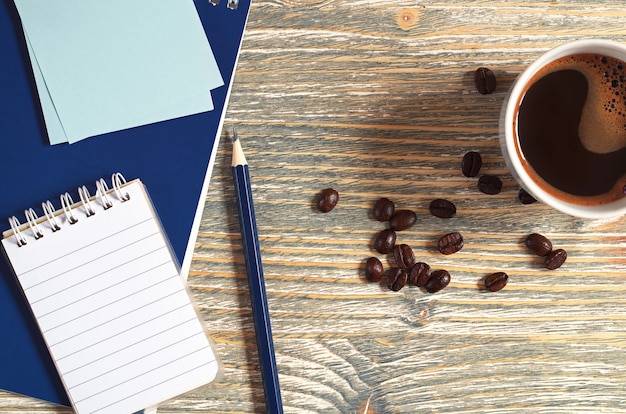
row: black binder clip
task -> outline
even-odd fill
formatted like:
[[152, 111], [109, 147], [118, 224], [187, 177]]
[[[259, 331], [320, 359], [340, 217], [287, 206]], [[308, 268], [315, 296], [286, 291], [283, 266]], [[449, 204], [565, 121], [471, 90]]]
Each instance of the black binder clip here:
[[[238, 6], [239, 2], [239, 0], [228, 0], [227, 5], [228, 8], [232, 10], [236, 10]], [[220, 0], [209, 0], [210, 3], [214, 6], [218, 5]]]

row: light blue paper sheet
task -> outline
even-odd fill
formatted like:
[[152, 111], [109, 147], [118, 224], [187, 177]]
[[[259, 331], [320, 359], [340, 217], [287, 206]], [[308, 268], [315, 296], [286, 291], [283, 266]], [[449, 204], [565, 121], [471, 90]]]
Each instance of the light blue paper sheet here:
[[24, 30], [37, 87], [51, 144], [66, 142], [73, 143], [82, 139], [110, 132], [212, 110], [211, 89], [224, 85], [219, 70], [192, 0], [108, 0], [103, 2], [94, 0], [15, 0]]

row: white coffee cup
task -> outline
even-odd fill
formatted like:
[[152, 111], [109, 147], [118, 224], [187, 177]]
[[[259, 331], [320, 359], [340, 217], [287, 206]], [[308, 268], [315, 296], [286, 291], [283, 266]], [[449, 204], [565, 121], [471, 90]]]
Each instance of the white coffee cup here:
[[522, 161], [523, 155], [518, 141], [516, 128], [519, 105], [528, 87], [528, 83], [533, 79], [534, 75], [548, 64], [560, 58], [570, 55], [584, 53], [590, 53], [614, 57], [626, 62], [626, 45], [611, 41], [596, 39], [586, 39], [566, 43], [550, 50], [536, 60], [521, 73], [508, 91], [503, 104], [500, 117], [500, 144], [506, 162], [512, 175], [521, 186], [539, 201], [555, 209], [573, 216], [585, 218], [603, 218], [614, 217], [626, 214], [626, 197], [613, 201], [601, 204], [585, 205], [568, 201], [547, 192], [533, 179], [527, 170], [529, 164]]

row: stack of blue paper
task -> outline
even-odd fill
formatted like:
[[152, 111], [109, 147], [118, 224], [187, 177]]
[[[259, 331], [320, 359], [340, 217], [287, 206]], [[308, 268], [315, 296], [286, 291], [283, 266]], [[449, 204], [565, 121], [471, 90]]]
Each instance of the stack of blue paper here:
[[[185, 276], [189, 268], [236, 65], [251, 1], [241, 1], [237, 10], [230, 10], [224, 2], [216, 6], [207, 0], [105, 0], [5, 0], [0, 2], [0, 117], [0, 139], [3, 161], [0, 165], [0, 232], [9, 228], [8, 217], [24, 217], [24, 210], [32, 207], [42, 216], [41, 201], [50, 200], [60, 209], [58, 195], [119, 171], [129, 179], [140, 178], [149, 190], [152, 201]], [[69, 401], [40, 333], [7, 261], [0, 258], [0, 325], [4, 329], [0, 339], [0, 389], [66, 405]], [[88, 189], [95, 195], [95, 186]], [[49, 145], [63, 142], [72, 144]]]
[[49, 138], [51, 144], [72, 143], [88, 137], [211, 110], [213, 106], [210, 91], [224, 84], [209, 43], [193, 3], [189, 1], [163, 0], [156, 2], [149, 0], [77, 0], [49, 1], [15, 0], [21, 20]]

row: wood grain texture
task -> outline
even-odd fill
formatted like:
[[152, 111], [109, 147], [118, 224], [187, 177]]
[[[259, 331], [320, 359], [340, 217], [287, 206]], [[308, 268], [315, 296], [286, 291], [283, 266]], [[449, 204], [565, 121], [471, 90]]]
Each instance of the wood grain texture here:
[[[585, 37], [600, 37], [626, 43], [626, 11], [622, 1], [492, 1], [274, 0], [253, 2], [193, 262], [189, 283], [226, 369], [223, 380], [178, 398], [160, 408], [159, 412], [263, 413], [264, 403], [230, 170], [230, 130], [236, 125], [250, 167], [283, 400], [287, 413], [418, 413], [438, 412], [513, 413], [626, 413], [626, 218], [593, 221], [569, 217], [540, 204], [521, 205], [517, 199], [518, 187], [505, 166], [498, 142], [498, 114], [508, 87], [527, 64], [554, 45]], [[371, 219], [371, 205], [383, 195], [418, 214], [418, 223], [397, 239], [412, 246], [419, 260], [452, 273], [452, 283], [440, 293], [428, 294], [413, 286], [395, 293], [363, 279], [364, 260], [376, 254], [388, 268], [393, 260], [372, 250], [373, 238], [385, 225]], [[460, 174], [461, 157], [469, 150], [480, 151], [484, 160], [483, 171], [501, 176], [504, 186], [500, 195], [488, 196], [477, 191], [476, 180]], [[570, 254], [565, 266], [550, 272], [522, 245], [525, 235], [541, 232]], [[0, 413], [68, 413], [34, 400], [1, 393]], [[498, 86], [493, 95], [479, 95], [473, 87], [473, 71], [480, 66], [490, 67], [497, 74]], [[446, 257], [435, 251], [437, 238], [453, 230], [465, 235], [464, 249]], [[457, 216], [447, 221], [428, 215], [428, 203], [439, 196], [457, 204]], [[325, 215], [314, 208], [315, 195], [328, 186], [340, 192], [339, 206]], [[484, 276], [495, 271], [506, 271], [511, 278], [505, 290], [491, 294], [480, 288]]]

